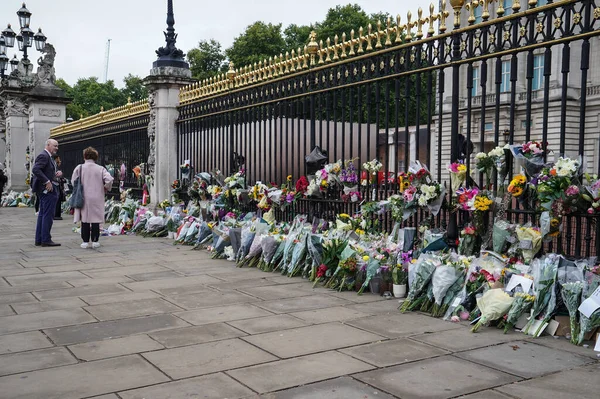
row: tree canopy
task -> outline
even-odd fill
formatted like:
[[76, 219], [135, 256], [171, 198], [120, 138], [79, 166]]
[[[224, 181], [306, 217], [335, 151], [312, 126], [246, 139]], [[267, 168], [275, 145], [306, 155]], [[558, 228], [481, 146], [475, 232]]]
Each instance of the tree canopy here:
[[187, 52], [187, 57], [193, 77], [201, 81], [214, 76], [228, 66], [224, 62], [226, 58], [225, 55], [221, 49], [221, 44], [212, 38], [209, 40], [201, 40], [198, 45], [198, 46]]
[[278, 56], [286, 51], [286, 42], [281, 32], [282, 24], [266, 24], [262, 21], [258, 21], [247, 27], [244, 33], [243, 33], [235, 39], [232, 46], [225, 50], [226, 57], [237, 66], [240, 67], [260, 62], [271, 57]]

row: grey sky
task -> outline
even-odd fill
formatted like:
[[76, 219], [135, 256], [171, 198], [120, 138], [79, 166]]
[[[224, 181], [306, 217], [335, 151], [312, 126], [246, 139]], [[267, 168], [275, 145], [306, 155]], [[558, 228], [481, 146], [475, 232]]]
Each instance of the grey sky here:
[[[57, 75], [72, 85], [80, 78], [95, 76], [103, 79], [106, 42], [110, 37], [111, 45], [108, 78], [113, 80], [121, 88], [123, 77], [130, 73], [143, 77], [147, 75], [152, 63], [156, 58], [154, 51], [164, 44], [163, 31], [166, 27], [166, 0], [27, 0], [27, 8], [32, 12], [31, 27], [35, 32], [40, 27], [57, 50], [55, 66]], [[338, 4], [357, 3], [368, 13], [387, 12], [393, 15], [400, 14], [404, 22], [409, 9], [416, 17], [418, 6], [423, 7], [425, 15], [429, 15], [430, 0], [359, 0], [351, 1], [329, 0], [221, 0], [217, 1], [173, 0], [178, 38], [177, 46], [186, 52], [197, 44], [199, 40], [213, 38], [220, 42], [224, 49], [231, 45], [235, 37], [244, 31], [247, 26], [258, 20], [274, 23], [282, 23], [284, 27], [292, 23], [300, 25], [312, 23], [323, 19], [328, 9]], [[7, 23], [11, 23], [15, 31], [19, 30], [16, 12], [22, 4], [20, 0], [0, 0], [0, 26], [3, 30]], [[30, 60], [36, 61], [40, 54], [31, 48]], [[9, 50], [8, 56], [12, 58], [17, 48]]]

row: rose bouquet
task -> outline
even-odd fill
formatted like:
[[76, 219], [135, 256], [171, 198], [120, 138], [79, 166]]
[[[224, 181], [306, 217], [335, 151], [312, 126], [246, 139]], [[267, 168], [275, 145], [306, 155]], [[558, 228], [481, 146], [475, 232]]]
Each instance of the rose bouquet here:
[[522, 165], [526, 175], [531, 178], [537, 175], [541, 171], [544, 166], [544, 158], [550, 152], [546, 143], [531, 141], [521, 145], [512, 145], [511, 148], [513, 155]]

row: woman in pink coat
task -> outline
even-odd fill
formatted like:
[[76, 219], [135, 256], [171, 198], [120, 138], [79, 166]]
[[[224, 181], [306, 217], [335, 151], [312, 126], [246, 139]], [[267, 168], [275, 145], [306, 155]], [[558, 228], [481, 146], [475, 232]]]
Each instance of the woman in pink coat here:
[[112, 187], [113, 178], [104, 167], [100, 166], [95, 163], [98, 158], [98, 153], [93, 147], [88, 147], [83, 152], [84, 163], [76, 167], [72, 176], [72, 183], [79, 177], [83, 188], [83, 194], [84, 200], [82, 209], [74, 209], [74, 223], [81, 221], [81, 233], [82, 241], [81, 248], [88, 248], [90, 239], [91, 238], [93, 248], [98, 248], [100, 245], [98, 241], [100, 224], [104, 222], [105, 194]]

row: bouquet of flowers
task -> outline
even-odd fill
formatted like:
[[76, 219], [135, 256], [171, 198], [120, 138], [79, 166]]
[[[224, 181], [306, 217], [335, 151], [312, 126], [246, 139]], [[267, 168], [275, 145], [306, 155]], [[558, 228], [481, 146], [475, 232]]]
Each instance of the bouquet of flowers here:
[[560, 157], [552, 168], [543, 168], [537, 179], [537, 192], [541, 208], [554, 213], [558, 217], [577, 211], [577, 203], [579, 199], [579, 187], [572, 182], [577, 176], [580, 165], [579, 161]]
[[353, 250], [348, 252], [351, 254], [340, 261], [335, 271], [329, 280], [325, 285], [326, 288], [336, 289], [341, 292], [345, 288], [348, 290], [352, 290], [354, 285], [354, 280], [358, 267], [358, 262]]
[[364, 291], [364, 290], [369, 284], [372, 278], [378, 273], [380, 266], [380, 261], [374, 257], [370, 257], [366, 256], [367, 265], [366, 266], [366, 277], [361, 287], [358, 292], [358, 295], [361, 295]]
[[494, 167], [494, 159], [489, 155], [483, 152], [481, 152], [475, 155], [476, 168], [479, 172], [485, 175], [486, 179], [487, 186], [491, 188], [491, 173]]
[[479, 193], [479, 188], [467, 188], [461, 187], [455, 192], [457, 203], [457, 209], [467, 211], [475, 211], [475, 198]]
[[478, 332], [481, 327], [488, 324], [491, 321], [499, 319], [509, 311], [514, 300], [514, 298], [510, 297], [503, 289], [498, 288], [496, 289], [491, 289], [487, 291], [479, 298], [477, 298], [477, 305], [481, 312], [481, 316], [478, 321], [471, 330], [473, 332]]
[[456, 192], [461, 185], [465, 182], [467, 174], [467, 167], [464, 163], [460, 162], [455, 162], [448, 165], [448, 170], [450, 174], [451, 178], [451, 182], [452, 192]]
[[339, 238], [325, 238], [322, 245], [323, 249], [323, 255], [321, 261], [322, 262], [318, 267], [314, 281], [313, 288], [320, 281], [324, 281], [329, 278], [331, 278], [331, 274], [335, 271], [341, 259], [342, 254], [348, 244], [347, 240]]
[[422, 184], [419, 188], [418, 205], [422, 207], [427, 207], [431, 214], [435, 216], [439, 213], [444, 196], [445, 189], [437, 182], [433, 182], [428, 184]]
[[600, 213], [600, 180], [596, 174], [592, 176], [587, 174], [585, 175], [587, 184], [585, 187], [586, 193], [582, 193], [582, 199], [590, 203], [587, 212], [589, 214]]
[[544, 155], [548, 154], [549, 150], [546, 143], [531, 141], [521, 145], [512, 145], [511, 150], [515, 159], [522, 163], [525, 174], [531, 178], [539, 173], [544, 166]]
[[[600, 309], [598, 309], [588, 317], [580, 312], [580, 320], [579, 333], [576, 340], [577, 345], [581, 345], [583, 342], [586, 334], [591, 331], [600, 326]], [[600, 285], [600, 267], [596, 267], [586, 272], [585, 277], [584, 286], [582, 294], [582, 301], [588, 299], [596, 290]]]
[[467, 225], [464, 229], [461, 230], [460, 235], [458, 250], [459, 254], [467, 256], [471, 256], [475, 255], [477, 251], [475, 250], [478, 236], [477, 236], [475, 228], [471, 225]]
[[[542, 331], [544, 325], [554, 313], [556, 305], [556, 293], [555, 288], [559, 259], [558, 255], [551, 254], [542, 259], [536, 260], [532, 266], [532, 271], [534, 279], [535, 292], [536, 296], [532, 310], [532, 315], [529, 321], [522, 331], [526, 334], [530, 332], [534, 325], [538, 327], [532, 335], [537, 337]], [[537, 319], [541, 317], [542, 322], [538, 326]]]
[[404, 313], [409, 309], [414, 301], [427, 290], [428, 285], [437, 266], [440, 265], [439, 259], [434, 256], [426, 255], [422, 255], [414, 266], [414, 277], [413, 282], [409, 281], [409, 290], [407, 298], [400, 307], [400, 311]]
[[505, 321], [503, 326], [505, 335], [510, 329], [513, 328], [522, 315], [529, 311], [532, 307], [535, 300], [535, 296], [527, 294], [528, 293], [519, 292], [514, 295], [514, 300], [508, 313]]
[[408, 276], [408, 265], [406, 264], [401, 263], [397, 263], [392, 270], [392, 280], [394, 285], [403, 285], [407, 284]]
[[525, 176], [521, 174], [518, 174], [512, 179], [508, 187], [508, 191], [513, 197], [518, 198], [526, 193], [527, 185], [527, 180]]
[[563, 301], [569, 312], [571, 335], [571, 343], [576, 344], [579, 333], [578, 308], [581, 302], [581, 298], [584, 286], [583, 282], [579, 281], [575, 282], [569, 282], [562, 285], [561, 294]]
[[372, 175], [376, 175], [381, 169], [383, 165], [376, 159], [371, 160], [373, 161], [364, 162], [362, 166], [365, 171]]
[[[465, 274], [464, 270], [459, 272], [457, 278], [447, 291], [442, 302], [441, 307], [437, 310], [432, 311], [432, 317], [442, 317], [447, 313], [450, 306], [456, 299], [461, 291], [463, 290], [465, 282], [464, 280]], [[458, 301], [460, 302], [460, 298]]]
[[454, 284], [461, 274], [460, 266], [460, 263], [453, 263], [447, 264], [447, 263], [436, 268], [432, 278], [432, 288], [435, 301], [432, 311], [432, 315], [438, 315], [442, 308], [442, 303], [445, 296], [450, 287]]
[[523, 259], [525, 263], [529, 264], [537, 253], [539, 252], [542, 246], [542, 237], [541, 233], [538, 228], [528, 227], [519, 227], [515, 230], [519, 241], [515, 243], [519, 248], [522, 254]]
[[506, 156], [509, 151], [510, 147], [508, 144], [504, 146], [498, 146], [492, 150], [488, 154], [489, 158], [491, 158], [498, 175], [497, 182], [497, 189], [503, 187], [506, 177], [508, 173], [508, 168]]
[[356, 202], [361, 200], [361, 195], [358, 186], [359, 181], [358, 176], [354, 164], [354, 160], [349, 160], [345, 162], [345, 168], [341, 170], [339, 178], [343, 186], [343, 192], [342, 199], [346, 202], [350, 201], [352, 202]]

